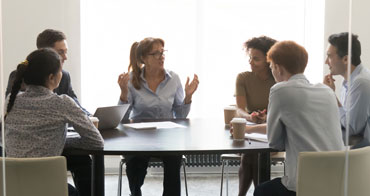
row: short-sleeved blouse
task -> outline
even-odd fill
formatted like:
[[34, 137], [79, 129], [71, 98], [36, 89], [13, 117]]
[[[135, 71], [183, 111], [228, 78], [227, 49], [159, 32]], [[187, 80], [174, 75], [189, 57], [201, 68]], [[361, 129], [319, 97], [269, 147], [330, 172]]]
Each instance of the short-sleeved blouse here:
[[266, 80], [261, 80], [255, 73], [247, 71], [248, 72], [243, 72], [238, 74], [236, 82], [236, 91], [235, 95], [238, 96], [245, 96], [246, 100], [246, 108], [248, 112], [251, 112], [259, 110], [267, 109], [270, 89], [275, 83], [275, 81], [271, 73], [270, 77]]

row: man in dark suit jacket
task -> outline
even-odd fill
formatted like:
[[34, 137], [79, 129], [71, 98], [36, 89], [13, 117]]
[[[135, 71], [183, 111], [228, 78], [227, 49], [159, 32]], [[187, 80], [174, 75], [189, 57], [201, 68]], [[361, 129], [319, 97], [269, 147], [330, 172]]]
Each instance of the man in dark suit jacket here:
[[[64, 155], [67, 160], [67, 168], [72, 174], [73, 179], [76, 187], [80, 196], [91, 196], [91, 160], [90, 156], [86, 155]], [[68, 48], [67, 44], [66, 37], [63, 32], [51, 29], [46, 29], [38, 35], [37, 40], [37, 48], [45, 48], [47, 47], [52, 48], [61, 56], [62, 66], [67, 58], [67, 52]], [[60, 82], [59, 87], [53, 91], [59, 95], [64, 94], [69, 96], [75, 100], [75, 101], [87, 115], [91, 115], [88, 111], [82, 107], [78, 101], [77, 97], [72, 88], [70, 74], [66, 71], [62, 69], [62, 77]], [[9, 77], [8, 83], [6, 91], [6, 95], [10, 94], [12, 89], [13, 82], [16, 75], [16, 71], [13, 71]], [[25, 88], [24, 84], [22, 84], [21, 90], [24, 90]]]

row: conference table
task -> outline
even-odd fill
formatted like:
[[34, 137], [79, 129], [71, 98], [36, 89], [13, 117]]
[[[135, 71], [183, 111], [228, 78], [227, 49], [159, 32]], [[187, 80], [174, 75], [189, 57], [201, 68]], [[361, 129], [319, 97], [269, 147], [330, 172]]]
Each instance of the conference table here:
[[[91, 154], [93, 163], [92, 180], [92, 195], [97, 196], [104, 196], [104, 155], [172, 155], [205, 154], [227, 154], [252, 152], [259, 153], [259, 183], [266, 181], [270, 179], [270, 153], [272, 149], [268, 147], [268, 144], [264, 142], [244, 140], [240, 141], [233, 140], [230, 134], [228, 127], [224, 125], [223, 119], [173, 119], [169, 121], [185, 126], [180, 128], [145, 129], [141, 130], [131, 128], [121, 125], [114, 129], [104, 130], [100, 130], [104, 140], [104, 150], [87, 150], [71, 149], [68, 153], [75, 154]], [[159, 121], [157, 120], [146, 120], [149, 121]]]

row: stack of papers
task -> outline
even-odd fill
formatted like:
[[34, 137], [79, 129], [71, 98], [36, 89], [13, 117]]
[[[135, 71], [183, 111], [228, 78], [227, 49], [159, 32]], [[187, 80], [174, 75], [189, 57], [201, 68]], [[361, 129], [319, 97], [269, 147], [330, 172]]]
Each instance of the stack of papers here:
[[164, 121], [162, 122], [149, 122], [135, 123], [125, 124], [122, 126], [135, 129], [160, 129], [177, 128], [185, 128], [187, 127], [170, 121]]
[[266, 134], [252, 133], [250, 134], [246, 133], [245, 135], [245, 139], [246, 138], [250, 139], [264, 142], [268, 142], [267, 136]]

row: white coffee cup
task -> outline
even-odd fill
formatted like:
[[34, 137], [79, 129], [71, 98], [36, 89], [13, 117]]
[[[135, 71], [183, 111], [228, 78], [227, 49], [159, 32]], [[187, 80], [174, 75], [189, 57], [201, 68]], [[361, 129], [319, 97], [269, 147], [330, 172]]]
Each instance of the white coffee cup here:
[[232, 106], [228, 106], [224, 108], [224, 118], [225, 124], [228, 124], [226, 125], [230, 124], [230, 121], [235, 117], [236, 113], [236, 107]]
[[98, 128], [99, 120], [97, 117], [90, 116], [89, 118], [96, 128]]
[[245, 135], [246, 121], [247, 123], [246, 119], [242, 118], [233, 118], [231, 121], [231, 122], [233, 129], [233, 139], [236, 140], [244, 140]]

